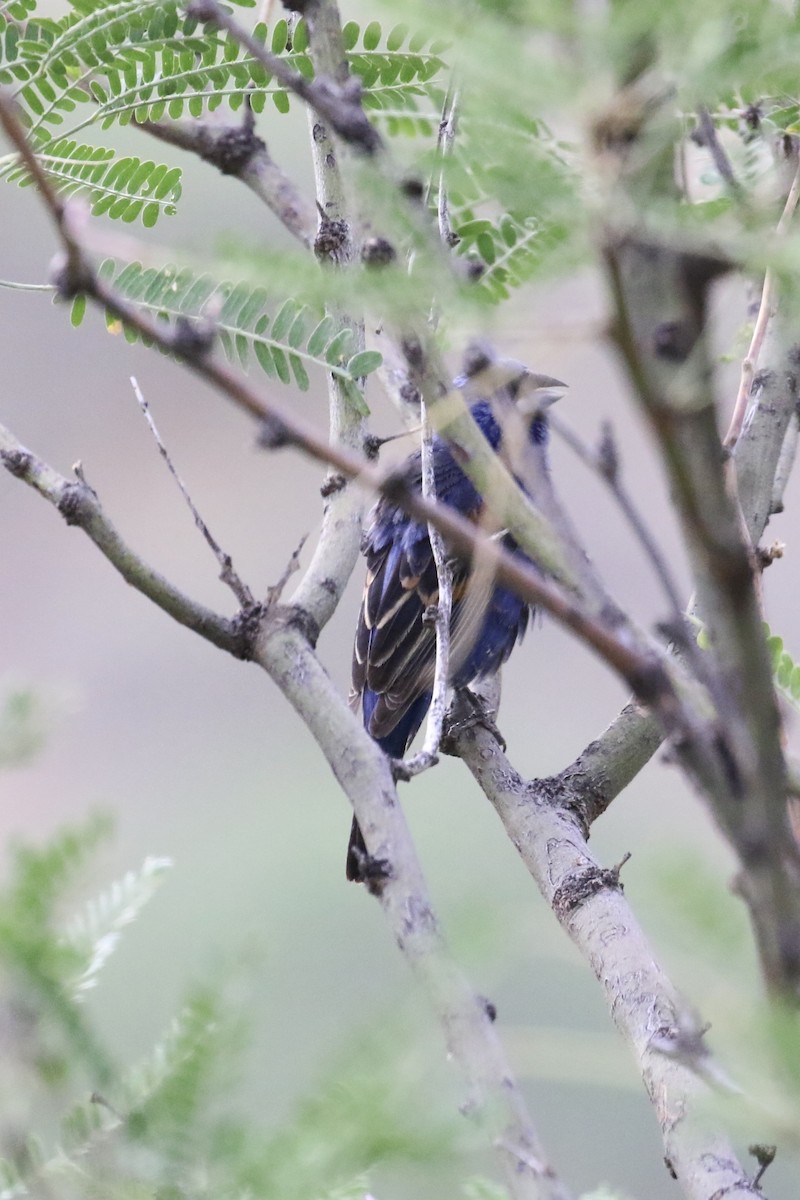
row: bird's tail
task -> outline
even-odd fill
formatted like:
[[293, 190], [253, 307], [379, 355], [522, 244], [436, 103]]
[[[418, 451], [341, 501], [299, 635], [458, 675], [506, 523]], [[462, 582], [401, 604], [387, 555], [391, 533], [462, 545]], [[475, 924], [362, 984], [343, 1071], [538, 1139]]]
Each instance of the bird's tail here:
[[[393, 727], [384, 736], [376, 738], [377, 743], [390, 759], [401, 758], [418, 731], [430, 704], [431, 694], [425, 691], [413, 698]], [[355, 882], [366, 882], [369, 877], [377, 878], [383, 864], [378, 860], [371, 860], [359, 825], [355, 817], [352, 822], [346, 862], [346, 878]], [[367, 690], [363, 698], [364, 702], [365, 721], [368, 731], [370, 718], [375, 707], [376, 695]]]
[[346, 868], [346, 876], [349, 881], [361, 882], [363, 878], [363, 865], [367, 855], [367, 850], [360, 827], [355, 816], [352, 821], [349, 841], [347, 849]]

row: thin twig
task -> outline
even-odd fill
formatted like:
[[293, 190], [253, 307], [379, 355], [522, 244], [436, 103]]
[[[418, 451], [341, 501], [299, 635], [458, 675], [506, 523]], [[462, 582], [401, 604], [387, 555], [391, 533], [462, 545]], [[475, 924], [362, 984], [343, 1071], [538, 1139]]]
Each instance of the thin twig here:
[[275, 584], [269, 587], [267, 597], [267, 607], [271, 608], [278, 604], [291, 576], [299, 570], [300, 556], [308, 538], [307, 534], [302, 536], [286, 565], [281, 575]]
[[[742, 432], [761, 350], [769, 323], [775, 313], [777, 305], [775, 271], [769, 266], [765, 274], [760, 304], [747, 354], [742, 363], [739, 386], [732, 416], [724, 441], [724, 446], [729, 450], [735, 446]], [[800, 196], [800, 163], [795, 173], [775, 235], [779, 239], [786, 235]]]
[[[343, 474], [330, 468], [320, 490], [324, 499], [322, 529], [311, 561], [290, 601], [310, 615], [320, 629], [333, 614], [358, 560], [364, 512], [364, 493], [350, 485]], [[320, 269], [333, 276], [349, 269], [355, 259], [356, 249], [341, 162], [340, 141], [309, 107], [306, 111], [311, 158], [314, 170], [316, 205], [321, 218], [314, 217], [314, 232], [311, 241]], [[337, 7], [328, 0], [316, 0], [310, 32], [310, 53], [316, 78], [331, 78], [339, 87], [348, 85], [349, 72]], [[367, 427], [363, 404], [353, 403], [352, 394], [341, 379], [331, 372], [327, 374], [329, 440], [361, 455], [366, 452]], [[326, 311], [333, 319], [337, 333], [349, 330], [353, 354], [365, 348], [363, 311], [327, 306]], [[363, 394], [363, 380], [358, 391]]]
[[439, 232], [442, 242], [449, 248], [455, 247], [460, 240], [453, 230], [450, 218], [448, 196], [445, 181], [445, 160], [452, 152], [455, 140], [458, 115], [459, 94], [456, 88], [450, 87], [446, 96], [438, 132], [437, 149], [440, 160], [437, 191], [437, 219]]
[[[410, 777], [418, 774], [437, 763], [446, 711], [450, 653], [450, 627], [453, 597], [453, 573], [442, 535], [434, 525], [428, 522], [428, 533], [436, 569], [438, 590], [433, 620], [435, 625], [436, 653], [432, 694], [422, 751], [402, 764], [403, 774]], [[434, 434], [423, 402], [421, 447], [422, 467], [422, 495], [431, 501], [437, 499], [433, 449]]]
[[708, 109], [704, 106], [699, 106], [697, 110], [697, 126], [702, 143], [708, 149], [718, 173], [736, 198], [742, 198], [744, 194], [742, 187], [736, 177], [729, 157], [721, 143], [716, 126]]
[[583, 462], [607, 484], [652, 566], [671, 608], [672, 618], [679, 628], [684, 622], [683, 603], [668, 563], [629, 494], [622, 481], [619, 466], [619, 459], [610, 424], [606, 423], [603, 428], [600, 451], [594, 451], [587, 447], [569, 426], [551, 412], [549, 419], [552, 428]]
[[49, 291], [51, 292], [56, 290], [54, 285], [50, 283], [27, 283], [8, 280], [0, 279], [0, 288], [23, 291]]
[[240, 658], [249, 658], [247, 639], [238, 621], [224, 617], [197, 603], [147, 564], [127, 546], [103, 510], [97, 495], [77, 467], [75, 480], [66, 479], [24, 446], [4, 427], [0, 425], [0, 463], [14, 476], [30, 486], [56, 507], [67, 523], [81, 528], [127, 582], [179, 622], [218, 647]]
[[135, 377], [131, 376], [130, 381], [138, 403], [161, 455], [184, 498], [192, 514], [195, 523], [216, 558], [220, 568], [220, 578], [232, 591], [242, 608], [249, 608], [255, 605], [255, 600], [249, 588], [242, 581], [233, 566], [231, 556], [222, 550], [196, 507], [186, 486], [176, 469], [169, 453], [160, 435], [147, 402]]

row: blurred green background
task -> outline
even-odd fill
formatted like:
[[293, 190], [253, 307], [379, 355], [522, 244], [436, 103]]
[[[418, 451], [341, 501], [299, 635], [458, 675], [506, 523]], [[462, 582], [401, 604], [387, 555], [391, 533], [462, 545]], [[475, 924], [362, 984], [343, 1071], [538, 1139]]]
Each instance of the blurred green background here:
[[[268, 1127], [277, 1127], [366, 1033], [385, 1030], [404, 1104], [457, 1138], [456, 1151], [437, 1166], [377, 1166], [369, 1178], [378, 1200], [427, 1200], [457, 1193], [460, 1180], [489, 1166], [478, 1136], [454, 1115], [461, 1093], [436, 1028], [369, 896], [343, 879], [349, 810], [314, 744], [265, 675], [223, 655], [169, 620], [121, 581], [81, 532], [66, 528], [51, 508], [5, 473], [0, 478], [0, 676], [40, 687], [49, 697], [53, 716], [45, 750], [32, 765], [0, 777], [2, 838], [37, 840], [99, 807], [114, 813], [118, 833], [91, 880], [98, 886], [152, 854], [173, 857], [176, 868], [114, 957], [89, 1003], [119, 1057], [132, 1060], [147, 1050], [179, 1004], [187, 982], [215, 972], [233, 944], [251, 960], [254, 1028], [246, 1086], [235, 1101]], [[108, 332], [94, 313], [77, 332], [47, 294], [0, 290], [1, 421], [64, 474], [78, 461], [129, 544], [197, 599], [228, 613], [232, 601], [154, 445], [133, 397], [128, 376], [136, 374], [172, 456], [209, 526], [257, 595], [275, 582], [303, 533], [312, 534], [302, 559], [308, 563], [319, 519], [321, 471], [294, 453], [260, 453], [250, 423], [177, 366]], [[677, 1195], [662, 1163], [660, 1137], [635, 1069], [618, 1041], [594, 979], [544, 906], [490, 808], [460, 763], [448, 760], [401, 791], [430, 885], [452, 945], [476, 989], [498, 1005], [499, 1026], [552, 1160], [577, 1192], [605, 1181], [624, 1192], [659, 1200]], [[740, 902], [726, 892], [733, 865], [702, 804], [659, 755], [593, 829], [594, 849], [609, 865], [632, 853], [623, 875], [627, 894], [677, 983], [714, 1027], [711, 1044], [725, 1047], [727, 1012], [759, 989], [747, 948], [729, 975], [702, 964], [696, 928], [674, 919], [670, 896], [686, 891], [698, 870], [713, 872], [720, 909], [747, 946]], [[495, 327], [453, 333], [453, 371], [463, 338], [486, 332], [502, 350], [570, 383], [559, 414], [592, 442], [603, 419], [613, 421], [627, 483], [689, 592], [670, 507], [654, 455], [602, 330], [605, 308], [600, 280], [585, 270], [563, 281], [523, 289], [494, 317]], [[526, 776], [559, 772], [612, 718], [627, 698], [618, 681], [548, 620], [537, 623], [504, 673], [500, 723], [515, 767]], [[666, 615], [657, 583], [601, 485], [556, 442], [552, 469], [570, 511], [616, 597], [648, 625]], [[185, 169], [181, 214], [148, 235], [199, 253], [226, 238], [268, 249], [286, 242], [278, 225], [246, 190], [161, 145], [157, 156]], [[0, 187], [0, 277], [44, 282], [55, 247], [52, 232], [30, 192]], [[790, 551], [766, 576], [769, 622], [796, 655], [798, 563]], [[358, 576], [320, 642], [321, 657], [344, 693], [348, 686], [350, 648], [361, 582]], [[304, 117], [295, 111], [286, 119], [266, 114], [258, 124], [276, 158], [308, 186]], [[718, 295], [719, 353], [729, 350], [745, 316], [743, 289], [732, 286]], [[374, 382], [371, 393], [374, 432], [395, 432], [398, 419]], [[309, 394], [289, 401], [324, 423], [325, 383], [317, 376]], [[768, 1176], [770, 1197], [796, 1195], [790, 1165], [779, 1160]], [[719, 366], [719, 397], [726, 410], [736, 392], [736, 361]], [[153, 155], [155, 146], [125, 130], [130, 152]], [[791, 515], [771, 524], [769, 534], [789, 540]], [[789, 515], [800, 502], [796, 479], [785, 500]]]

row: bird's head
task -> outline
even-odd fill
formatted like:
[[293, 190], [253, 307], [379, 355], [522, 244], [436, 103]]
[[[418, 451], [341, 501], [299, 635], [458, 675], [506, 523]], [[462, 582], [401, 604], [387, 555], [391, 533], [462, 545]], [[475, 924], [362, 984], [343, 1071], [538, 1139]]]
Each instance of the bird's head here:
[[549, 407], [563, 396], [569, 385], [552, 376], [533, 372], [524, 367], [510, 386], [517, 407], [524, 417], [531, 419], [545, 414]]
[[473, 396], [506, 398], [512, 400], [520, 414], [528, 421], [545, 416], [548, 408], [563, 395], [567, 388], [566, 384], [551, 376], [531, 371], [525, 364], [517, 360], [497, 356], [483, 344], [473, 344], [467, 351], [463, 373], [456, 383]]

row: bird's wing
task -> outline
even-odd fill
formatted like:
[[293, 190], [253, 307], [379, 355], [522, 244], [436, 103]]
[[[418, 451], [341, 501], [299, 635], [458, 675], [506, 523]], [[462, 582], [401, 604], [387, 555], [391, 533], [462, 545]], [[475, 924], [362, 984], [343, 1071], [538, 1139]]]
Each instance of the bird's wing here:
[[390, 519], [388, 506], [378, 507], [366, 544], [367, 574], [355, 640], [353, 662], [353, 689], [357, 696], [367, 689], [378, 698], [369, 720], [369, 732], [376, 738], [384, 737], [393, 729], [410, 703], [431, 686], [435, 656], [435, 633], [433, 627], [423, 620], [426, 608], [439, 600], [436, 569], [426, 530], [404, 519], [395, 519], [393, 536], [386, 537], [385, 520]]

